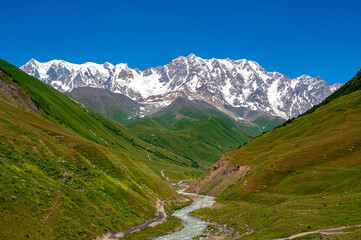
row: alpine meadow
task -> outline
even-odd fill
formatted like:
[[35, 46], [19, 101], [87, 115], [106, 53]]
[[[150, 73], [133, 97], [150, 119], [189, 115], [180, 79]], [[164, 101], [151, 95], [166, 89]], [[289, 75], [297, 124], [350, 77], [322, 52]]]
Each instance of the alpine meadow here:
[[0, 54], [0, 240], [17, 239], [50, 240], [284, 240], [361, 240], [361, 80], [361, 2], [352, 0], [336, 1], [317, 0], [289, 1], [278, 0], [238, 1], [163, 1], [114, 1], [6, 1], [2, 1]]

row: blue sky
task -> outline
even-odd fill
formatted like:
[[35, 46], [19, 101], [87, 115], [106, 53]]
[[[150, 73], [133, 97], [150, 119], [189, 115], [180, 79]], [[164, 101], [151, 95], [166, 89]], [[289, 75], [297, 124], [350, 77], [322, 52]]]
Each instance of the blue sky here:
[[179, 56], [186, 56], [192, 53], [203, 58], [214, 58], [246, 59], [256, 61], [268, 71], [277, 71], [292, 77], [304, 74], [323, 77], [328, 83], [345, 82], [352, 78], [361, 67], [361, 1], [337, 1], [295, 0], [281, 1], [277, 0], [249, 1], [208, 0], [204, 1], [189, 0], [175, 1], [106, 1], [33, 1], [1, 0], [1, 19], [0, 57], [20, 67], [32, 58], [42, 62], [54, 59], [63, 59], [73, 63], [93, 62], [102, 63], [106, 61], [116, 64], [123, 62], [128, 63], [130, 67], [144, 69], [166, 64]]

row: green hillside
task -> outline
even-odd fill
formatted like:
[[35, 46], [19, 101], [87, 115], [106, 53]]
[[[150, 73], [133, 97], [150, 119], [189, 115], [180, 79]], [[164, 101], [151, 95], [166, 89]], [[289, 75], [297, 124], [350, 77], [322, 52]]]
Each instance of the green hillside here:
[[[85, 121], [92, 119], [84, 119], [86, 112], [79, 113], [77, 107], [65, 98], [59, 97], [59, 103], [44, 104], [56, 99], [43, 89], [45, 94], [35, 88], [43, 86], [30, 79], [24, 79], [15, 71], [11, 71], [16, 78], [16, 82], [8, 75], [0, 70], [0, 233], [0, 239], [93, 239], [106, 233], [111, 230], [118, 231], [142, 223], [147, 219], [155, 218], [155, 205], [157, 198], [172, 200], [179, 199], [179, 195], [175, 192], [142, 162], [120, 152], [95, 143], [97, 139], [89, 135], [90, 141], [76, 134], [74, 130], [85, 133], [86, 126], [78, 124], [70, 131], [70, 125], [65, 125], [66, 107], [72, 107], [72, 113], [75, 117], [68, 120], [73, 123], [76, 116]], [[22, 87], [27, 88], [27, 92], [31, 92], [31, 98], [19, 87], [18, 82], [23, 82]], [[12, 67], [1, 61], [1, 68]], [[46, 105], [40, 111], [36, 108], [42, 105]], [[98, 123], [99, 131], [105, 126]], [[45, 118], [46, 111], [50, 113], [49, 118]], [[32, 98], [37, 100], [34, 105]], [[57, 121], [57, 126], [51, 120]], [[66, 104], [62, 109], [61, 103]]]
[[168, 106], [156, 113], [151, 116], [156, 117], [165, 120], [170, 121], [179, 120], [185, 118], [195, 120], [199, 120], [210, 117], [217, 117], [225, 120], [228, 122], [233, 123], [230, 117], [220, 111], [211, 105], [203, 101], [197, 100], [192, 101], [185, 98], [178, 98]]
[[223, 154], [227, 151], [234, 149], [247, 142], [255, 136], [260, 133], [259, 127], [248, 123], [239, 123], [210, 105], [202, 101], [194, 102], [183, 98], [179, 98], [170, 105], [149, 118], [145, 118], [131, 124], [127, 125], [127, 128], [138, 135], [142, 139], [156, 146], [159, 146], [191, 160], [195, 167], [199, 165], [201, 169], [205, 171]]
[[109, 90], [96, 88], [86, 87], [82, 87], [80, 88], [76, 88], [69, 92], [64, 93], [69, 96], [73, 99], [83, 104], [87, 107], [106, 117], [115, 121], [121, 124], [127, 124], [136, 121], [137, 119], [135, 116], [137, 112], [139, 112], [140, 108], [139, 104], [124, 95], [110, 92]]
[[54, 89], [50, 86], [25, 73], [14, 66], [0, 59], [0, 69], [9, 74], [12, 78], [30, 97], [39, 109], [42, 115], [57, 125], [100, 145], [119, 151], [131, 157], [139, 159], [144, 162], [159, 174], [162, 169], [176, 171], [177, 173], [177, 178], [190, 178], [201, 175], [203, 171], [192, 166], [193, 162], [168, 150], [152, 145], [138, 138], [135, 134], [124, 127], [87, 108]]
[[[269, 115], [260, 116], [251, 121], [246, 121], [240, 120], [236, 121], [228, 115], [222, 112], [213, 106], [203, 101], [199, 100], [189, 100], [185, 98], [177, 98], [173, 103], [156, 113], [151, 116], [153, 118], [159, 118], [163, 120], [168, 124], [167, 127], [171, 129], [183, 129], [188, 126], [185, 124], [189, 122], [193, 123], [198, 120], [202, 120], [211, 117], [222, 119], [234, 128], [241, 129], [246, 132], [252, 133], [254, 135], [258, 135], [264, 132], [272, 129], [280, 125], [285, 121], [283, 118]], [[184, 119], [189, 121], [179, 121]]]
[[280, 117], [274, 116], [261, 116], [252, 121], [252, 122], [258, 125], [263, 132], [266, 132], [271, 130], [283, 124], [286, 120]]
[[[203, 101], [195, 100], [192, 101], [185, 98], [178, 98], [171, 104], [153, 115], [149, 118], [141, 119], [135, 122], [128, 117], [133, 116], [139, 109], [139, 105], [123, 95], [112, 93], [108, 90], [91, 88], [78, 88], [67, 94], [69, 96], [97, 112], [119, 123], [134, 122], [126, 127], [143, 140], [153, 145], [165, 149], [184, 159], [180, 161], [193, 168], [201, 171], [205, 171], [223, 154], [227, 151], [234, 149], [247, 142], [255, 136], [260, 134], [282, 124], [283, 118], [268, 116], [260, 117], [252, 122], [240, 121], [236, 121], [227, 115], [211, 105]], [[179, 170], [166, 169], [165, 173], [168, 177], [179, 179]], [[162, 171], [159, 167], [155, 171]]]
[[[169, 150], [188, 159], [190, 159], [194, 162], [194, 166], [198, 166], [205, 171], [226, 151], [237, 148], [240, 145], [250, 140], [254, 135], [233, 127], [222, 119], [213, 117], [193, 122], [185, 120], [173, 123], [178, 126], [176, 131], [168, 128], [168, 123], [158, 118], [145, 118], [127, 126], [132, 131], [137, 133], [139, 137], [152, 144]], [[184, 126], [181, 129], [180, 125]]]
[[[214, 221], [230, 225], [241, 233], [247, 231], [242, 222], [246, 224], [255, 231], [243, 239], [268, 239], [286, 237], [292, 234], [326, 228], [360, 224], [361, 197], [361, 94], [360, 87], [355, 87], [345, 95], [340, 93], [354, 84], [347, 83], [344, 88], [335, 93], [333, 99], [322, 104], [311, 112], [288, 122], [285, 126], [273, 130], [258, 137], [239, 149], [227, 153], [211, 168], [210, 172], [199, 179], [191, 186], [190, 191], [206, 193], [215, 195], [223, 207], [209, 210], [201, 210], [197, 213]], [[361, 231], [357, 231], [353, 234], [348, 235], [345, 239], [359, 239]], [[360, 78], [359, 72], [351, 83]], [[322, 236], [315, 234], [315, 239]]]

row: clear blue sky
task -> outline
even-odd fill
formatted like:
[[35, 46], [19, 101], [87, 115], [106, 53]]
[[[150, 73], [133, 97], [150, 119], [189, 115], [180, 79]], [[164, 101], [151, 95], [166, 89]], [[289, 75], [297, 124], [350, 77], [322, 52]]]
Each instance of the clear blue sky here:
[[361, 67], [361, 1], [339, 0], [335, 1], [299, 0], [230, 1], [226, 0], [211, 1], [184, 0], [180, 1], [119, 1], [91, 1], [33, 1], [1, 0], [1, 18], [0, 57], [20, 67], [32, 58], [42, 62], [54, 59], [63, 59], [73, 63], [93, 62], [102, 63], [106, 61], [116, 64], [123, 62], [128, 63], [130, 67], [144, 69], [166, 64], [176, 57], [193, 53], [203, 58], [222, 58], [239, 59], [243, 58], [256, 61], [268, 71], [277, 71], [292, 77], [304, 74], [323, 77], [328, 83], [344, 82], [352, 78]]

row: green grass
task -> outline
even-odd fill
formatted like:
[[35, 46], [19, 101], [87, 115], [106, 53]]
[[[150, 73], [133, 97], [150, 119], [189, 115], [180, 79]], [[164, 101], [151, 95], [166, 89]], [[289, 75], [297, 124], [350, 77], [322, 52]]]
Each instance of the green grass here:
[[[246, 232], [245, 227], [236, 220], [239, 219], [254, 229], [255, 233], [244, 237], [244, 239], [268, 239], [286, 237], [298, 233], [348, 225], [355, 225], [359, 224], [359, 215], [357, 209], [360, 209], [360, 194], [351, 194], [347, 196], [331, 195], [294, 196], [290, 195], [279, 196], [270, 194], [260, 194], [250, 197], [244, 201], [231, 201], [221, 202], [225, 205], [221, 208], [211, 209], [201, 209], [194, 212], [195, 215], [217, 223], [231, 227], [240, 233]], [[352, 240], [358, 238], [348, 238]]]
[[169, 150], [191, 161], [194, 167], [198, 167], [204, 171], [208, 169], [219, 157], [227, 151], [234, 149], [244, 144], [258, 134], [260, 134], [259, 128], [249, 124], [247, 125], [236, 121], [212, 106], [204, 102], [193, 102], [183, 98], [179, 98], [164, 109], [150, 117], [139, 120], [131, 124], [127, 125], [127, 128], [138, 135], [142, 139], [152, 144]]
[[139, 104], [135, 102], [127, 97], [121, 94], [113, 93], [108, 90], [88, 87], [83, 87], [74, 89], [70, 92], [64, 93], [69, 96], [73, 99], [83, 104], [87, 107], [106, 117], [115, 121], [121, 124], [127, 124], [135, 121], [139, 118], [134, 118], [134, 116], [140, 109]]
[[87, 141], [54, 125], [38, 116], [15, 107], [9, 103], [0, 100], [1, 109], [0, 114], [0, 136], [1, 140], [0, 149], [0, 190], [1, 194], [0, 203], [0, 227], [9, 231], [1, 231], [0, 238], [15, 238], [22, 239], [28, 236], [33, 239], [55, 238], [94, 238], [103, 234], [110, 230], [122, 230], [141, 223], [146, 219], [154, 218], [155, 214], [154, 206], [156, 197], [164, 199], [177, 198], [176, 194], [150, 170], [140, 162], [118, 152]]
[[171, 121], [177, 118], [187, 118], [195, 120], [199, 120], [210, 117], [214, 117], [221, 118], [233, 124], [234, 122], [230, 119], [231, 118], [214, 107], [207, 103], [202, 101], [192, 101], [185, 98], [178, 98], [168, 106], [153, 115], [152, 117], [160, 118], [167, 121]]
[[228, 123], [221, 119], [213, 117], [192, 122], [184, 120], [178, 124], [187, 125], [186, 127], [178, 127], [177, 130], [172, 130], [166, 127], [166, 123], [162, 119], [156, 118], [146, 118], [126, 126], [132, 131], [137, 133], [139, 137], [153, 145], [159, 146], [173, 152], [190, 160], [194, 167], [199, 167], [204, 171], [208, 169], [222, 154], [229, 150], [237, 148], [241, 144], [245, 143], [251, 139], [253, 135], [245, 133], [243, 130], [231, 127]]
[[280, 117], [262, 116], [263, 117], [259, 117], [253, 121], [252, 122], [256, 124], [265, 132], [269, 131], [283, 124], [285, 121], [284, 119]]

